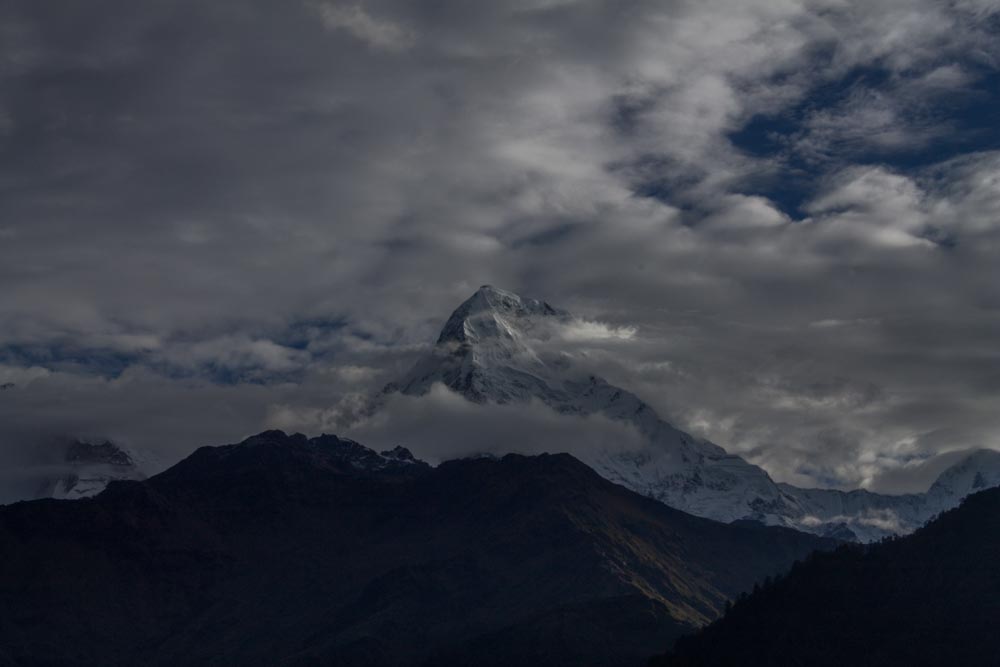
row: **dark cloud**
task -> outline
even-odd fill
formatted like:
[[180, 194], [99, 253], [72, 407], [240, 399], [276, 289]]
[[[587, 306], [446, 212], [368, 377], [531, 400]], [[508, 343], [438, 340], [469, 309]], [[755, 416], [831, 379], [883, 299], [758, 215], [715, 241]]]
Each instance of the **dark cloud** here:
[[17, 441], [33, 429], [98, 431], [176, 456], [204, 442], [230, 441], [271, 421], [322, 412], [346, 394], [381, 385], [431, 340], [452, 307], [488, 281], [638, 332], [625, 343], [578, 350], [619, 384], [633, 389], [677, 422], [761, 463], [782, 480], [901, 490], [924, 479], [903, 473], [946, 450], [999, 444], [997, 366], [1000, 169], [994, 120], [998, 16], [994, 2], [652, 1], [530, 0], [500, 3], [367, 1], [34, 3], [14, 0], [0, 10], [0, 374], [19, 386], [0, 395], [0, 412], [19, 423]]

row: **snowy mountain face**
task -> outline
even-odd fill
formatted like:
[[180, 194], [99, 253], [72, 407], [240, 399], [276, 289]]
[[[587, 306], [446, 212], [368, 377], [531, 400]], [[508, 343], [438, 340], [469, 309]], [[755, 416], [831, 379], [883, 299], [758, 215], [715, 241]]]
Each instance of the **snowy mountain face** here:
[[384, 389], [384, 394], [426, 395], [438, 382], [473, 402], [507, 404], [538, 400], [563, 415], [598, 415], [633, 426], [648, 444], [640, 450], [622, 451], [610, 443], [606, 450], [577, 454], [605, 478], [689, 513], [721, 521], [752, 520], [840, 538], [872, 541], [887, 535], [911, 532], [932, 516], [951, 507], [971, 491], [1000, 484], [1000, 452], [980, 452], [945, 472], [928, 493], [892, 496], [860, 491], [805, 489], [774, 482], [764, 470], [706, 440], [684, 432], [660, 418], [652, 408], [635, 395], [581, 369], [570, 356], [558, 350], [560, 332], [578, 322], [572, 315], [543, 302], [485, 285], [451, 314], [432, 351], [417, 363], [407, 375]]
[[96, 444], [76, 440], [67, 444], [61, 463], [57, 466], [60, 471], [58, 475], [42, 482], [37, 497], [51, 497], [59, 499], [72, 499], [90, 497], [99, 494], [112, 480], [132, 480], [141, 479], [145, 477], [129, 453], [117, 445], [109, 441]]
[[1000, 452], [986, 449], [979, 449], [943, 472], [937, 479], [926, 494], [930, 503], [938, 507], [938, 512], [953, 508], [966, 496], [993, 487], [1000, 486]]
[[431, 354], [419, 362], [397, 386], [389, 386], [388, 391], [398, 390], [407, 395], [423, 395], [434, 384], [440, 382], [476, 403], [494, 402], [505, 403], [545, 396], [552, 397], [554, 388], [549, 385], [553, 369], [551, 364], [545, 364], [531, 346], [531, 342], [546, 339], [551, 331], [551, 326], [567, 320], [569, 316], [540, 301], [524, 299], [506, 291], [483, 287], [456, 310], [445, 325]]

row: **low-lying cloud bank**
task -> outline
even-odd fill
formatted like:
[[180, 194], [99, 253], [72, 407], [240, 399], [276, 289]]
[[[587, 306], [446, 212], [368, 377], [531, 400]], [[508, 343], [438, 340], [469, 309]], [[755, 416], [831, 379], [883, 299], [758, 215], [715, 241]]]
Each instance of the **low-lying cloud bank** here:
[[[583, 459], [602, 451], [636, 450], [644, 445], [644, 439], [633, 427], [598, 415], [580, 416], [560, 414], [539, 401], [504, 405], [472, 403], [441, 384], [435, 384], [427, 394], [420, 396], [390, 394], [375, 413], [340, 431], [374, 449], [389, 449], [397, 445], [408, 447], [417, 457], [434, 464], [450, 459], [511, 453], [530, 454], [566, 452]], [[272, 414], [272, 423], [290, 428], [295, 424], [309, 424], [314, 431], [328, 430], [343, 414], [338, 411], [320, 411], [304, 415], [286, 410]]]

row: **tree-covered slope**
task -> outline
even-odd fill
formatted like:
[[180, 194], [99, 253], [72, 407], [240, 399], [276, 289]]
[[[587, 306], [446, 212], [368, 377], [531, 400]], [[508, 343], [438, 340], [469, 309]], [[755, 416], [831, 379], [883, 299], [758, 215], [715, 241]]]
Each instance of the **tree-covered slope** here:
[[1000, 488], [969, 496], [960, 507], [945, 513], [915, 534], [868, 547], [844, 546], [830, 553], [816, 554], [788, 574], [736, 603], [723, 618], [693, 636], [680, 639], [671, 655], [655, 661], [655, 665], [681, 667], [735, 665], [831, 665], [967, 665], [1000, 665], [1000, 633], [996, 632], [1000, 611]]

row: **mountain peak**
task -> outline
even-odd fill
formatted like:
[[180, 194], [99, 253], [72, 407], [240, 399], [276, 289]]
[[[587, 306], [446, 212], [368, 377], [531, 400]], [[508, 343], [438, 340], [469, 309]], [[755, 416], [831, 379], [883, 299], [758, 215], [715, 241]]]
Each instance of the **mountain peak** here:
[[929, 495], [938, 499], [946, 499], [952, 502], [971, 493], [996, 486], [1000, 483], [1000, 452], [990, 449], [975, 449], [940, 474], [928, 492]]
[[559, 349], [561, 325], [574, 323], [572, 315], [539, 301], [488, 284], [482, 286], [452, 313], [434, 348], [421, 358], [399, 382], [387, 385], [381, 397], [396, 392], [411, 396], [427, 395], [437, 383], [477, 404], [542, 403], [563, 417], [598, 415], [634, 428], [642, 443], [639, 449], [623, 450], [610, 438], [606, 447], [591, 448], [580, 453], [582, 460], [607, 479], [684, 511], [726, 522], [745, 519], [864, 541], [876, 540], [889, 534], [910, 532], [933, 515], [954, 506], [969, 493], [1000, 484], [1000, 452], [985, 450], [971, 453], [942, 474], [927, 494], [890, 496], [858, 491], [848, 493], [826, 489], [806, 489], [774, 483], [766, 471], [710, 442], [677, 429], [635, 394], [591, 374], [585, 360]]
[[110, 441], [106, 440], [100, 444], [95, 444], [80, 440], [75, 440], [69, 446], [65, 454], [65, 461], [74, 465], [95, 464], [103, 464], [132, 467], [134, 463], [129, 453]]
[[69, 499], [89, 497], [99, 494], [111, 481], [141, 479], [145, 477], [130, 452], [110, 440], [105, 440], [95, 443], [75, 438], [67, 443], [62, 457], [62, 461], [53, 465], [52, 470], [59, 470], [58, 474], [40, 481], [36, 496]]
[[217, 447], [202, 447], [172, 467], [150, 479], [156, 489], [169, 488], [178, 484], [205, 489], [218, 485], [220, 479], [243, 475], [254, 478], [270, 478], [265, 483], [292, 489], [302, 478], [288, 472], [296, 469], [306, 475], [321, 473], [359, 478], [383, 475], [396, 476], [419, 475], [431, 469], [428, 464], [414, 457], [410, 451], [401, 447], [379, 453], [353, 440], [326, 433], [311, 438], [301, 433], [287, 434], [280, 430], [268, 430], [233, 444]]
[[477, 342], [481, 339], [494, 336], [513, 337], [517, 320], [531, 316], [555, 316], [563, 314], [542, 300], [524, 298], [515, 293], [486, 284], [482, 286], [454, 311], [443, 328], [438, 339], [438, 344], [450, 342], [466, 343]]

